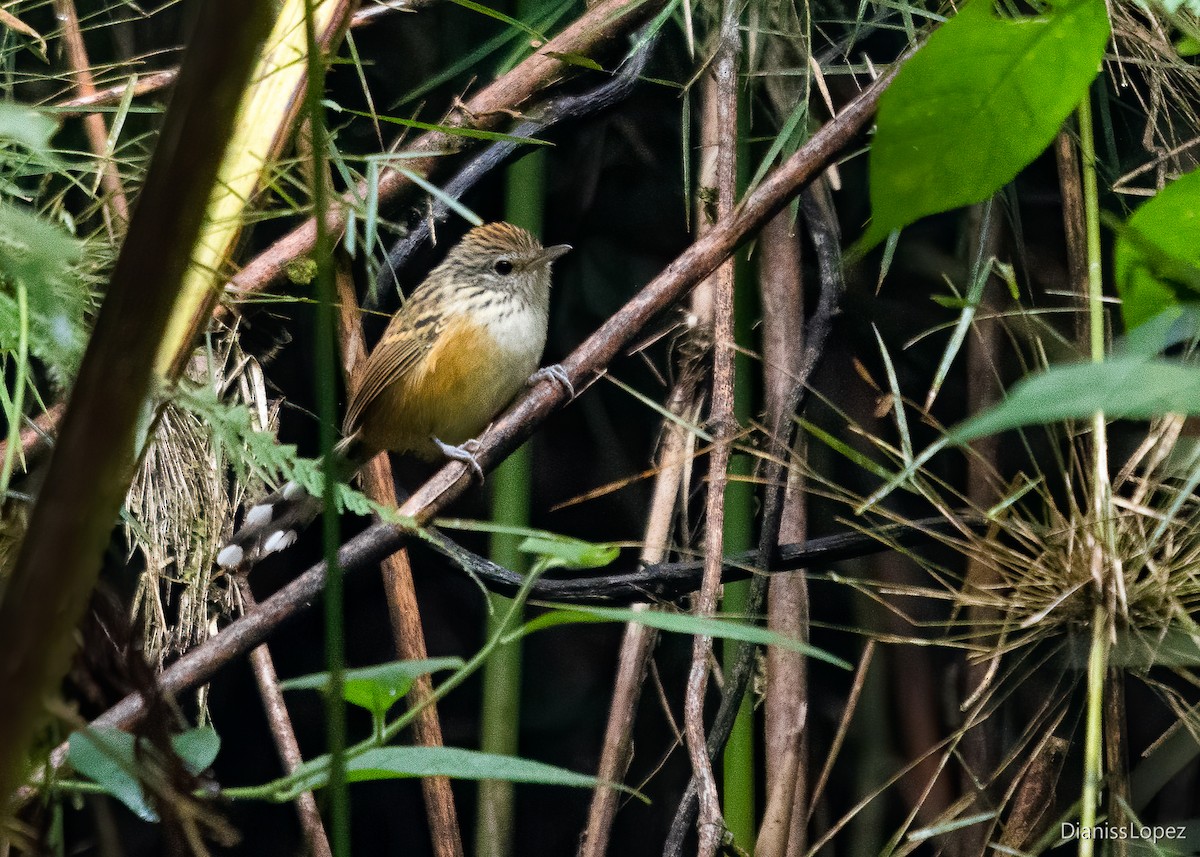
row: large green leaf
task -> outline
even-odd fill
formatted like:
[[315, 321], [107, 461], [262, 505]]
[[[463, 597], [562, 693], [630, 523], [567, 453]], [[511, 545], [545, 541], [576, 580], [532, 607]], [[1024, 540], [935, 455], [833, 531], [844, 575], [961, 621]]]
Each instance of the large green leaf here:
[[1055, 422], [1070, 419], [1085, 419], [1100, 411], [1111, 418], [1148, 419], [1165, 413], [1200, 414], [1200, 368], [1177, 361], [1129, 355], [1111, 358], [1103, 362], [1056, 366], [1043, 373], [1022, 380], [999, 405], [959, 425], [948, 437], [950, 443], [964, 443], [974, 438], [1022, 426]]
[[1090, 83], [1097, 74], [1110, 29], [1103, 0], [1069, 0], [1057, 3], [1047, 15], [1007, 19], [995, 16], [991, 0], [970, 0], [955, 17], [941, 27], [909, 61], [879, 101], [876, 136], [870, 152], [870, 195], [873, 219], [862, 245], [872, 246], [893, 230], [926, 215], [982, 201], [1006, 184], [1049, 145], [1067, 116], [1086, 94]]
[[[594, 777], [533, 760], [492, 754], [451, 747], [386, 746], [371, 749], [347, 759], [346, 775], [348, 782], [401, 778], [441, 776], [469, 780], [496, 780], [587, 788], [594, 788], [603, 782]], [[301, 790], [323, 787], [328, 782], [328, 765], [314, 764], [296, 787]], [[631, 791], [623, 786], [614, 786], [625, 791]]]
[[1165, 187], [1153, 198], [1141, 206], [1118, 232], [1114, 250], [1115, 281], [1122, 300], [1122, 312], [1127, 332], [1131, 331], [1179, 301], [1200, 301], [1200, 169], [1183, 176]]
[[77, 772], [88, 777], [104, 788], [107, 793], [123, 803], [144, 821], [158, 822], [157, 814], [147, 803], [141, 784], [135, 775], [134, 736], [113, 727], [97, 727], [73, 733], [69, 739], [69, 762]]

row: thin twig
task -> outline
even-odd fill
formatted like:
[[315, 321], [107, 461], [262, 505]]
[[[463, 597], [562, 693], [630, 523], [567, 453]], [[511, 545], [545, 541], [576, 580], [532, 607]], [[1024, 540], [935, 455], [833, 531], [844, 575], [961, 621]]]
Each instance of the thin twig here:
[[[129, 217], [128, 204], [123, 185], [116, 163], [109, 153], [108, 130], [103, 117], [97, 113], [90, 113], [83, 118], [84, 130], [92, 153], [96, 159], [102, 187], [108, 195], [103, 207], [110, 235], [122, 232]], [[54, 0], [55, 13], [62, 24], [62, 36], [66, 54], [75, 82], [77, 97], [83, 99], [95, 97], [97, 92], [75, 5], [73, 0]]]
[[[801, 197], [803, 210], [817, 258], [821, 290], [817, 309], [808, 325], [808, 334], [800, 367], [769, 438], [774, 454], [769, 457], [762, 479], [765, 491], [759, 546], [756, 556], [759, 572], [775, 565], [782, 512], [783, 463], [795, 429], [795, 422], [791, 417], [803, 404], [809, 379], [823, 353], [834, 320], [839, 311], [844, 285], [841, 262], [840, 238], [828, 186], [818, 182], [805, 189]], [[754, 668], [756, 645], [743, 643], [738, 646], [733, 667], [726, 676], [721, 703], [709, 732], [708, 745], [710, 755], [715, 758], [724, 747]], [[693, 785], [689, 785], [676, 813], [664, 852], [667, 857], [675, 857], [681, 853], [684, 832], [690, 825], [690, 819], [696, 810]], [[752, 578], [744, 609], [750, 616], [759, 614], [766, 593], [768, 574], [756, 574]]]
[[[261, 644], [251, 651], [250, 660], [269, 725], [286, 774], [291, 774], [302, 764], [303, 760], [279, 682], [271, 653], [267, 644]], [[296, 807], [302, 830], [310, 853], [315, 857], [332, 857], [332, 853], [314, 794], [311, 790], [305, 790], [296, 797]], [[247, 580], [238, 576], [236, 583], [240, 597], [247, 607], [253, 608], [257, 603]]]
[[876, 643], [874, 639], [868, 638], [855, 670], [854, 679], [835, 735], [826, 754], [826, 760], [814, 786], [805, 819], [806, 824], [811, 820], [817, 805], [823, 794], [848, 733], [851, 722], [866, 682], [866, 676], [872, 662]]
[[[581, 842], [579, 857], [603, 857], [608, 853], [611, 828], [622, 793], [607, 784], [623, 781], [632, 757], [632, 736], [636, 710], [650, 657], [658, 637], [657, 631], [648, 625], [633, 623], [626, 626], [618, 660], [618, 669], [596, 777], [604, 784], [594, 789], [586, 830]], [[664, 561], [667, 553], [678, 497], [686, 488], [695, 436], [684, 427], [699, 417], [698, 390], [701, 372], [700, 358], [706, 350], [703, 344], [697, 349], [694, 340], [698, 338], [695, 329], [680, 348], [679, 377], [666, 402], [667, 411], [683, 418], [683, 424], [664, 419], [658, 459], [659, 467], [648, 512], [640, 560], [648, 565]]]

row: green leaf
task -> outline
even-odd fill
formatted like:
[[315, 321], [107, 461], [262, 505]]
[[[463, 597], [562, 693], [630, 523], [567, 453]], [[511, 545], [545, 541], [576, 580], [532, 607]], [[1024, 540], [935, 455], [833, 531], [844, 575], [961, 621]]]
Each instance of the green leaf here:
[[[23, 209], [0, 203], [0, 276], [22, 282], [27, 290], [30, 324], [30, 350], [48, 364], [60, 383], [66, 383], [73, 374], [82, 356], [85, 340], [85, 310], [89, 296], [76, 268], [82, 256], [82, 243], [57, 226]], [[0, 338], [10, 339], [6, 331]]]
[[544, 55], [557, 59], [566, 64], [597, 71], [604, 71], [603, 67], [596, 61], [582, 54], [571, 52], [562, 52], [546, 51]]
[[1179, 625], [1172, 625], [1161, 632], [1157, 630], [1152, 634], [1145, 634], [1136, 629], [1118, 631], [1116, 642], [1111, 651], [1110, 662], [1114, 667], [1146, 671], [1155, 666], [1177, 668], [1193, 668], [1200, 665], [1200, 639], [1194, 627], [1186, 628]]
[[620, 545], [590, 542], [540, 529], [483, 521], [460, 519], [436, 519], [433, 523], [440, 528], [478, 532], [495, 533], [527, 537], [517, 546], [520, 551], [536, 555], [544, 563], [543, 569], [556, 567], [576, 569], [598, 568], [606, 566], [616, 559], [620, 551]]
[[[94, 781], [145, 821], [158, 822], [160, 817], [147, 802], [143, 788], [135, 773], [137, 766], [134, 735], [113, 727], [91, 727], [70, 734], [68, 761], [76, 771]], [[221, 740], [212, 727], [198, 727], [170, 737], [172, 747], [190, 773], [197, 776], [212, 765], [219, 751]]]
[[50, 140], [58, 127], [58, 123], [49, 116], [31, 107], [9, 102], [0, 102], [0, 138], [13, 141], [40, 155], [48, 154]]
[[1137, 210], [1118, 233], [1114, 249], [1114, 272], [1116, 285], [1122, 301], [1122, 312], [1126, 329], [1131, 331], [1180, 300], [1200, 299], [1200, 169], [1176, 179]]
[[75, 770], [93, 780], [145, 821], [156, 822], [160, 819], [147, 802], [141, 785], [135, 775], [134, 736], [113, 727], [95, 727], [72, 733], [69, 739], [68, 760]]
[[542, 44], [548, 40], [546, 36], [524, 23], [487, 6], [468, 0], [452, 0], [455, 4], [500, 21], [511, 27], [524, 32]]
[[703, 635], [789, 649], [848, 670], [852, 668], [849, 663], [827, 652], [796, 639], [781, 635], [762, 627], [721, 617], [705, 617], [654, 610], [644, 611], [594, 606], [574, 606], [552, 610], [526, 623], [514, 636], [525, 636], [536, 631], [567, 624], [607, 622], [637, 623], [669, 632], [693, 635]]
[[605, 567], [614, 561], [620, 553], [620, 547], [612, 544], [590, 542], [565, 536], [541, 534], [525, 538], [517, 547], [522, 552], [537, 555], [544, 568], [591, 569]]
[[[347, 702], [370, 711], [377, 719], [385, 716], [395, 702], [408, 693], [415, 679], [439, 670], [456, 669], [463, 665], [463, 661], [456, 657], [420, 660], [398, 661], [362, 668], [347, 670], [344, 678], [343, 697]], [[283, 690], [310, 689], [326, 691], [329, 684], [329, 674], [324, 672], [287, 680], [281, 683]]]
[[996, 17], [990, 0], [970, 0], [954, 18], [941, 27], [909, 61], [880, 99], [875, 140], [870, 151], [870, 195], [873, 219], [861, 246], [873, 246], [894, 230], [923, 216], [982, 201], [1006, 184], [1050, 144], [1062, 123], [1087, 92], [1089, 84], [1097, 74], [1110, 29], [1103, 0], [1070, 0], [1056, 4], [1050, 14], [1012, 19]]
[[1165, 413], [1200, 414], [1200, 367], [1176, 361], [1129, 355], [1111, 358], [1103, 362], [1057, 366], [1020, 382], [1000, 404], [958, 426], [949, 436], [949, 442], [964, 443], [974, 438], [1022, 426], [1055, 422], [1070, 419], [1084, 419], [1102, 411], [1108, 418], [1149, 419]]
[[1116, 349], [1121, 352], [1151, 358], [1174, 346], [1200, 339], [1200, 303], [1173, 303], [1166, 309], [1131, 330], [1116, 344]]
[[186, 769], [194, 775], [199, 775], [213, 764], [218, 754], [222, 741], [213, 727], [198, 727], [170, 737], [172, 747], [183, 762]]
[[[371, 749], [347, 759], [347, 782], [416, 777], [444, 776], [457, 779], [478, 780], [496, 780], [587, 788], [593, 788], [603, 783], [597, 778], [536, 761], [449, 747], [401, 747], [390, 746]], [[321, 787], [327, 783], [328, 767], [320, 764], [299, 784], [302, 789]], [[637, 794], [623, 785], [613, 786], [632, 794]]]

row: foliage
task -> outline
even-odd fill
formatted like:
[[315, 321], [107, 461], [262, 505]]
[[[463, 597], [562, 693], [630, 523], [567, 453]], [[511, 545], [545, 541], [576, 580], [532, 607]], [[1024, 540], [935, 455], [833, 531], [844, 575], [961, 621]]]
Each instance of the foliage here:
[[986, 200], [1046, 149], [1097, 73], [1110, 34], [1105, 5], [1097, 0], [1075, 0], [1055, 4], [1050, 12], [1033, 18], [1000, 19], [987, 0], [972, 0], [926, 41], [880, 100], [877, 131], [870, 153], [872, 222], [863, 242], [870, 247], [893, 230], [927, 215]]
[[[146, 756], [154, 752], [145, 740], [135, 740], [134, 736], [113, 727], [96, 727], [71, 734], [69, 761], [76, 771], [88, 777], [145, 821], [159, 822], [159, 815], [148, 801], [137, 773]], [[188, 771], [193, 774], [200, 774], [211, 766], [219, 752], [220, 738], [212, 727], [201, 727], [174, 735], [171, 739], [172, 748]]]
[[[804, 634], [783, 633], [757, 615], [698, 618], [680, 610], [550, 605], [527, 621], [499, 608], [495, 632], [477, 644], [482, 605], [452, 578], [474, 558], [436, 532], [426, 534], [450, 562], [412, 550], [431, 648], [463, 654], [319, 673], [311, 628], [281, 630], [270, 642], [289, 691], [317, 689], [360, 709], [342, 736], [355, 801], [386, 797], [409, 838], [408, 792], [384, 791], [392, 779], [436, 776], [569, 786], [543, 819], [560, 841], [576, 840], [587, 788], [653, 796], [651, 809], [621, 804], [610, 853], [653, 854], [691, 771], [677, 723], [686, 656], [676, 634], [762, 647], [751, 696], [769, 722], [781, 700], [801, 700], [810, 777], [791, 795], [775, 774], [805, 748], [765, 745], [725, 752], [767, 795], [739, 795], [764, 842], [736, 841], [747, 853], [786, 854], [766, 820], [782, 806], [821, 823], [803, 829], [807, 852], [1037, 854], [1059, 841], [1049, 815], [1076, 818], [1078, 798], [1104, 782], [1110, 820], [1160, 818], [1193, 785], [1185, 768], [1197, 755], [1195, 612], [1200, 608], [1200, 453], [1185, 415], [1199, 415], [1200, 176], [1194, 156], [1200, 126], [1199, 13], [1193, 2], [780, 3], [739, 3], [738, 193], [752, 193], [877, 71], [912, 53], [880, 102], [874, 134], [845, 148], [821, 180], [837, 186], [831, 220], [858, 240], [839, 322], [798, 420], [806, 442], [782, 453], [752, 410], [769, 399], [771, 373], [811, 358], [795, 330], [783, 353], [768, 354], [766, 323], [825, 299], [819, 206], [811, 193], [786, 216], [798, 262], [761, 234], [741, 266], [738, 394], [753, 404], [735, 429], [738, 456], [785, 461], [791, 486], [806, 482], [809, 531], [861, 530], [940, 513], [950, 525], [934, 550], [876, 534], [893, 556], [807, 568]], [[495, 3], [456, 0], [352, 30], [318, 96], [333, 129], [324, 149], [285, 127], [289, 147], [246, 208], [244, 242], [214, 265], [217, 280], [247, 265], [310, 214], [314, 173], [345, 199], [344, 271], [387, 309], [392, 295], [373, 291], [386, 248], [444, 203], [453, 213], [431, 252], [394, 272], [410, 288], [466, 223], [498, 218], [506, 204], [489, 181], [460, 198], [446, 188], [451, 173], [490, 145], [536, 146], [546, 165], [545, 184], [517, 181], [509, 194], [545, 212], [542, 237], [577, 247], [556, 271], [547, 362], [562, 358], [687, 245], [689, 227], [707, 228], [712, 206], [710, 69], [723, 12], [719, 4], [652, 3], [641, 29], [584, 53], [551, 53], [563, 66], [551, 89], [475, 127], [462, 102], [586, 12], [583, 2]], [[108, 136], [100, 152], [64, 99], [63, 30], [44, 2], [5, 6], [0, 65], [0, 323], [8, 440], [4, 477], [19, 470], [19, 430], [66, 389], [83, 354], [93, 295], [123, 238], [102, 173], [111, 164], [134, 201], [162, 110], [130, 77], [168, 62], [183, 33], [179, 10], [77, 0], [98, 84], [122, 87], [100, 114]], [[212, 567], [238, 506], [287, 481], [320, 497], [327, 476], [310, 456], [311, 285], [332, 254], [286, 259], [278, 296], [238, 294], [194, 354], [186, 380], [163, 392], [106, 581], [126, 599], [130, 576], [143, 574], [134, 603], [150, 663], [160, 666], [238, 618], [240, 584]], [[531, 445], [531, 527], [437, 520], [467, 546], [482, 532], [513, 535], [537, 575], [634, 563], [632, 547], [663, 547], [671, 560], [705, 554], [704, 457], [720, 434], [709, 424], [705, 286], [687, 309], [655, 321], [635, 349], [540, 428]], [[312, 737], [305, 694], [287, 695], [306, 759], [297, 770], [264, 782], [259, 702], [217, 675], [213, 724], [174, 736], [173, 750], [238, 816], [248, 853], [295, 843], [258, 840], [260, 805], [331, 785], [332, 756]], [[82, 728], [68, 741], [76, 779], [48, 779], [52, 822], [28, 813], [36, 837], [84, 825], [60, 793], [109, 794], [144, 821], [173, 825], [161, 748], [121, 730]], [[643, 685], [664, 703], [625, 701], [637, 715], [628, 787], [593, 772], [613, 685], [614, 623], [666, 631]], [[520, 757], [473, 750], [464, 683], [520, 638], [527, 644]], [[1128, 716], [1106, 709], [1101, 723], [1133, 765], [1082, 775], [1089, 656], [1100, 650], [1127, 687]], [[652, 43], [656, 56], [629, 100], [530, 138], [515, 132], [520, 121], [610, 78], [631, 52]], [[384, 610], [375, 587], [351, 586], [346, 638], [356, 663], [376, 663]], [[458, 747], [403, 746], [418, 706], [396, 706], [427, 675]], [[103, 645], [83, 657], [73, 678], [88, 695], [124, 686]], [[659, 544], [641, 545], [650, 489], [673, 478], [678, 494]], [[1061, 233], [1071, 162], [1080, 168], [1086, 235], [1070, 244]], [[769, 278], [792, 263], [806, 295], [787, 311], [768, 301]], [[336, 510], [396, 519], [335, 474]], [[1086, 305], [1105, 359], [1090, 362], [1071, 322]], [[1121, 302], [1105, 328], [1108, 297], [1076, 295], [1084, 279], [1068, 270], [1093, 271]], [[731, 539], [753, 544], [765, 504], [749, 505], [746, 521], [727, 521]], [[1024, 798], [1058, 794], [1054, 812], [1020, 826]], [[790, 655], [804, 655], [802, 684], [784, 685], [775, 669]], [[746, 469], [733, 490], [766, 493], [763, 478]], [[446, 152], [410, 145], [427, 132], [446, 133]], [[372, 836], [376, 818], [354, 812], [355, 838]], [[185, 716], [206, 723], [203, 700], [180, 702]], [[669, 435], [682, 437], [679, 460], [659, 457]], [[401, 182], [408, 188], [400, 211], [381, 201]], [[61, 122], [24, 105], [60, 102]], [[280, 582], [275, 569], [254, 577], [255, 590]], [[674, 396], [698, 372], [691, 400]]]

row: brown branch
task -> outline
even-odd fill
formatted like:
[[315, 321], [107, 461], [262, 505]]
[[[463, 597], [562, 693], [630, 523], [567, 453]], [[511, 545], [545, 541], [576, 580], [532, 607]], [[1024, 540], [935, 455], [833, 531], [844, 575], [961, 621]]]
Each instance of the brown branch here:
[[[710, 617], [717, 611], [721, 584], [721, 568], [724, 551], [725, 496], [733, 436], [738, 432], [734, 408], [734, 288], [735, 260], [730, 255], [716, 269], [709, 286], [712, 296], [712, 379], [708, 425], [714, 441], [710, 452], [705, 517], [705, 558], [704, 573], [693, 611], [699, 617]], [[707, 748], [704, 712], [713, 642], [712, 636], [698, 635], [693, 638], [692, 658], [687, 679], [684, 704], [684, 732], [699, 803], [698, 830], [698, 857], [714, 857], [724, 837], [724, 825], [715, 777]], [[716, 148], [716, 183], [718, 220], [731, 216], [736, 200], [736, 159], [738, 103], [737, 72], [741, 51], [738, 6], [730, 0], [726, 0], [716, 56], [713, 65], [713, 81], [705, 95], [716, 103], [712, 111], [705, 109], [706, 118], [712, 116]]]
[[[303, 760], [279, 682], [273, 659], [268, 646], [262, 643], [251, 651], [250, 661], [274, 741], [286, 774], [291, 774], [302, 764]], [[314, 857], [333, 857], [330, 845], [313, 792], [307, 789], [296, 797], [297, 813], [309, 852]], [[236, 583], [242, 601], [248, 608], [254, 608], [257, 603], [247, 580], [238, 576]]]
[[[821, 357], [835, 317], [840, 311], [840, 299], [844, 290], [839, 231], [828, 183], [816, 182], [802, 192], [802, 206], [817, 258], [821, 289], [817, 309], [808, 325], [808, 334], [799, 367], [786, 400], [781, 405], [768, 439], [771, 453], [764, 466], [761, 481], [764, 487], [763, 508], [755, 570], [764, 571], [775, 566], [780, 549], [778, 544], [783, 508], [784, 463], [795, 429], [793, 416], [803, 402], [810, 377]], [[737, 648], [732, 669], [727, 673], [721, 701], [708, 736], [708, 751], [714, 759], [724, 748], [754, 669], [757, 646], [743, 642]], [[692, 797], [695, 788], [690, 784], [675, 817], [664, 853], [673, 857], [681, 852], [683, 831], [696, 807]], [[752, 577], [743, 610], [750, 615], [759, 614], [766, 594], [768, 574], [757, 574]]]
[[[577, 392], [601, 375], [607, 364], [625, 349], [645, 324], [683, 295], [788, 202], [789, 198], [859, 133], [872, 116], [879, 96], [900, 69], [897, 62], [777, 169], [729, 217], [718, 222], [585, 341], [561, 364]], [[164, 693], [177, 693], [208, 680], [224, 665], [264, 640], [287, 620], [310, 606], [324, 588], [325, 566], [319, 562], [254, 609], [166, 669], [161, 677]], [[531, 434], [567, 396], [559, 384], [541, 384], [529, 390], [495, 422], [482, 439], [476, 458], [486, 471]], [[426, 523], [468, 488], [472, 476], [454, 462], [435, 473], [403, 506], [400, 512]], [[373, 525], [339, 550], [338, 565], [346, 573], [374, 564], [403, 545], [407, 531], [388, 524]], [[143, 714], [140, 698], [130, 695], [96, 719], [95, 724], [127, 727]], [[54, 768], [65, 762], [66, 744], [54, 749], [49, 761]], [[18, 798], [24, 802], [36, 793], [24, 788]]]
[[1059, 184], [1062, 203], [1069, 285], [1068, 289], [1076, 309], [1074, 326], [1075, 338], [1081, 349], [1086, 348], [1088, 340], [1088, 280], [1084, 206], [1081, 171], [1073, 135], [1073, 122], [1068, 119], [1068, 124], [1056, 135], [1055, 152], [1059, 176]]
[[[986, 283], [984, 287], [966, 350], [968, 387], [966, 413], [983, 413], [1003, 396], [999, 369], [1002, 330], [997, 319], [1000, 310], [997, 283]], [[978, 784], [997, 767], [1001, 755], [1000, 740], [995, 721], [987, 719], [963, 735], [960, 786], [963, 795], [978, 792]], [[1001, 492], [997, 490], [999, 435], [973, 440], [967, 464], [967, 499], [974, 508], [990, 508], [1001, 499]], [[999, 250], [1000, 228], [993, 216], [997, 200], [992, 200], [968, 209], [968, 268], [974, 277], [986, 270]], [[964, 658], [962, 697], [968, 704], [985, 691], [996, 670], [998, 655], [984, 659]], [[1000, 582], [998, 573], [991, 564], [972, 556], [967, 559], [964, 591], [993, 591]], [[982, 857], [987, 853], [989, 828], [985, 825], [970, 825], [959, 831], [954, 848], [959, 857]], [[973, 604], [967, 608], [971, 623], [978, 628], [998, 627], [1002, 618], [994, 608]], [[994, 803], [986, 793], [976, 793], [974, 807], [964, 810], [964, 814], [980, 811]], [[983, 646], [999, 645], [995, 635], [981, 633], [980, 640]]]
[[[422, 661], [428, 657], [407, 548], [403, 548], [382, 560], [381, 569], [397, 658]], [[435, 857], [461, 857], [464, 853], [454, 800], [449, 779], [445, 777], [424, 777], [421, 781]], [[340, 331], [344, 363], [349, 377], [355, 364], [366, 357], [353, 279], [347, 265], [340, 264], [336, 278], [341, 318]], [[432, 679], [426, 674], [416, 678], [406, 699], [409, 707], [419, 709], [413, 724], [415, 744], [428, 747], [442, 747], [444, 743], [436, 706], [429, 698], [432, 693]], [[387, 455], [381, 454], [372, 459], [361, 471], [364, 492], [373, 500], [388, 508], [398, 505], [392, 468]]]
[[237, 0], [215, 0], [202, 6], [181, 74], [180, 86], [153, 157], [136, 215], [132, 220], [67, 407], [57, 445], [0, 611], [0, 756], [0, 796], [12, 793], [45, 698], [62, 678], [74, 647], [74, 631], [92, 590], [105, 548], [133, 473], [136, 432], [150, 388], [152, 363], [197, 237], [208, 198], [233, 125], [236, 108], [258, 50], [270, 26], [270, 8]]
[[[618, 669], [596, 777], [603, 783], [594, 790], [586, 828], [578, 853], [580, 857], [604, 857], [608, 854], [611, 829], [622, 793], [607, 784], [623, 782], [633, 755], [632, 736], [637, 707], [650, 658], [658, 638], [656, 630], [645, 624], [631, 623], [626, 626], [618, 659]], [[649, 564], [662, 562], [667, 555], [678, 496], [686, 489], [695, 440], [695, 435], [679, 423], [664, 419], [655, 481], [644, 534], [641, 561]], [[666, 402], [666, 409], [691, 424], [699, 417], [701, 404], [698, 391], [702, 369], [698, 361], [706, 349], [703, 344], [696, 348], [697, 328], [693, 331], [681, 348], [679, 377]], [[633, 609], [647, 609], [644, 604]]]
[[174, 85], [178, 77], [179, 69], [175, 67], [164, 70], [138, 74], [118, 84], [102, 89], [97, 89], [87, 95], [81, 95], [60, 101], [53, 105], [58, 115], [67, 117], [88, 114], [95, 108], [108, 106], [120, 103], [132, 83], [134, 96], [138, 97], [165, 89]]
[[[21, 454], [26, 472], [28, 472], [50, 452], [53, 446], [53, 436], [65, 410], [65, 403], [60, 402], [50, 407], [43, 413], [32, 419], [32, 423], [20, 431]], [[0, 439], [0, 460], [5, 459], [7, 440]]]
[[[755, 857], [796, 857], [804, 852], [807, 780], [807, 658], [801, 653], [770, 646], [766, 653], [768, 682], [765, 701], [764, 752], [766, 767], [766, 792], [763, 818], [755, 846]], [[778, 213], [762, 231], [759, 243], [760, 284], [763, 312], [763, 348], [768, 425], [778, 426], [789, 405], [793, 381], [802, 371], [804, 301], [800, 243], [793, 231], [790, 211]], [[808, 641], [808, 583], [802, 573], [773, 576], [768, 589], [768, 628], [785, 636]], [[807, 537], [801, 473], [788, 469], [778, 540], [785, 542], [801, 542]], [[780, 452], [788, 453], [789, 443]]]
[[1058, 782], [1071, 743], [1049, 732], [1035, 750], [1020, 776], [1008, 816], [998, 843], [1006, 851], [1024, 851], [1035, 844], [1054, 815]]
[[[128, 203], [121, 178], [115, 162], [108, 153], [108, 130], [101, 115], [92, 112], [83, 118], [84, 130], [91, 150], [97, 161], [101, 185], [110, 197], [103, 206], [110, 233], [120, 233], [129, 219]], [[84, 42], [74, 0], [54, 0], [55, 13], [62, 24], [62, 37], [68, 62], [74, 77], [77, 96], [84, 99], [94, 97], [97, 92], [91, 70], [91, 66]]]

